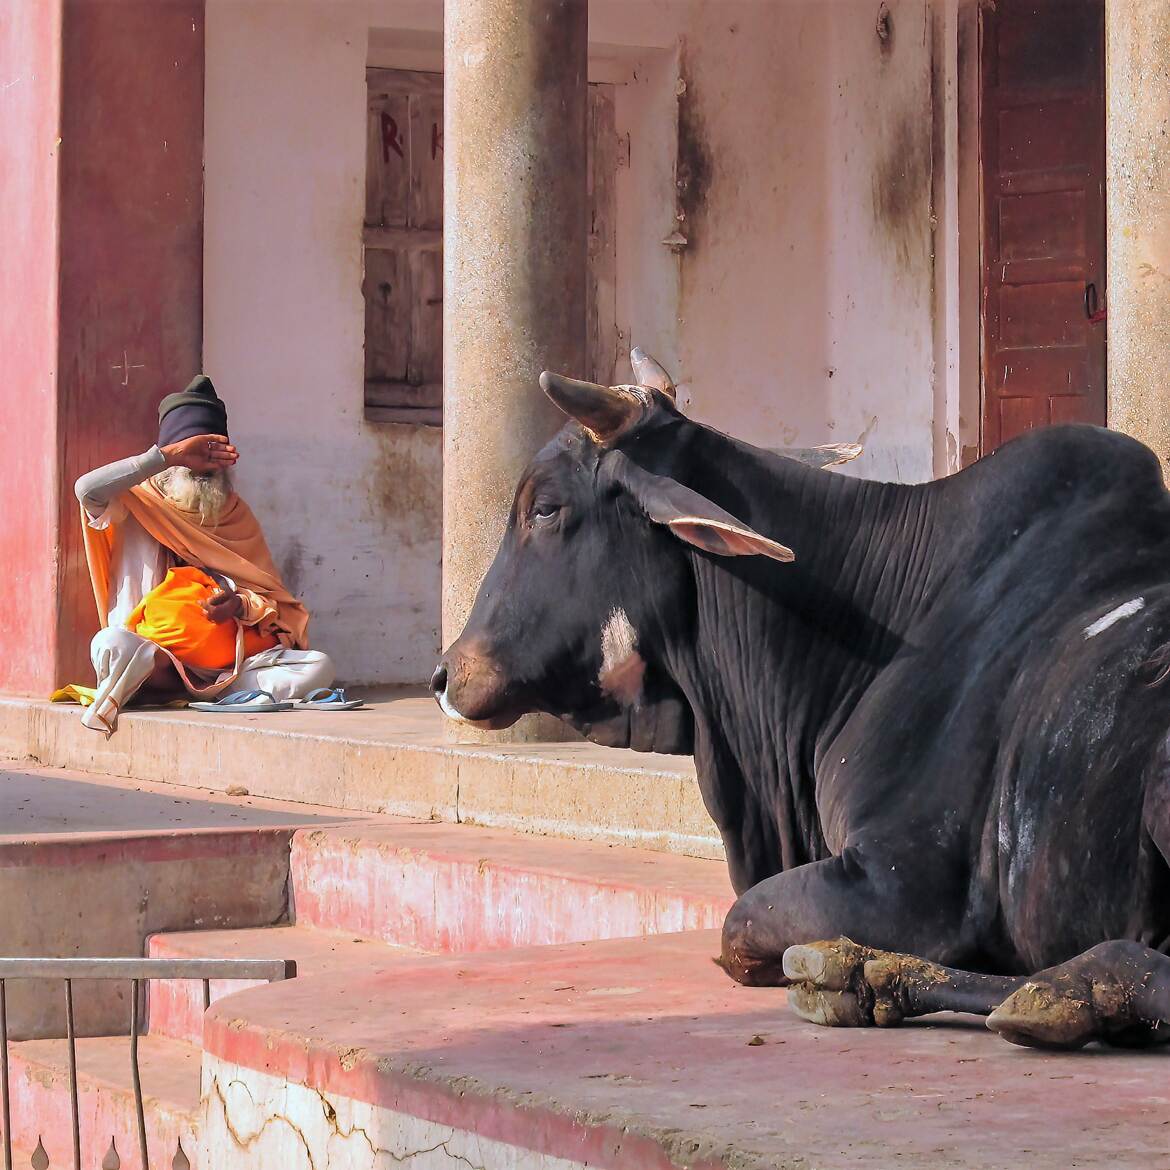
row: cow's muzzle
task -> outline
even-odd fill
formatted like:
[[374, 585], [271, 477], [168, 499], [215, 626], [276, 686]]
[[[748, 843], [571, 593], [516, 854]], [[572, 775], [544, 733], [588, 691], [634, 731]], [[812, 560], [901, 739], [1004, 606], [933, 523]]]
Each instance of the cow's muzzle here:
[[493, 658], [483, 652], [472, 649], [463, 650], [455, 643], [440, 662], [431, 678], [431, 688], [440, 707], [450, 719], [486, 730], [500, 730], [513, 725], [523, 712], [512, 707], [508, 700], [508, 690], [502, 670]]

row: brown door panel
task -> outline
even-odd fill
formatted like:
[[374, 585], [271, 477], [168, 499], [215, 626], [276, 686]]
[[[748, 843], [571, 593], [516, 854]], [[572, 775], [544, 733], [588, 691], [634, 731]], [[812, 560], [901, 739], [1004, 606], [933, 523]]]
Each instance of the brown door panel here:
[[1086, 290], [1091, 284], [1103, 305], [1105, 292], [1103, 0], [998, 0], [981, 15], [981, 164], [983, 216], [983, 451], [987, 453], [1015, 435], [1035, 427], [1069, 421], [1105, 423], [1105, 324], [1089, 319]]

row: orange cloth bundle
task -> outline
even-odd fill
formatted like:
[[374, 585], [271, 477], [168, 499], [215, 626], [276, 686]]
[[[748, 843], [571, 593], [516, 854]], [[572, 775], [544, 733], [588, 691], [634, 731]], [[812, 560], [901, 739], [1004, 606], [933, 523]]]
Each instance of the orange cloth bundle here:
[[[255, 517], [237, 493], [232, 495], [226, 512], [211, 527], [200, 524], [198, 514], [179, 509], [166, 498], [153, 479], [130, 489], [121, 498], [130, 513], [148, 533], [186, 565], [202, 565], [233, 580], [239, 589], [252, 591], [271, 604], [276, 613], [258, 622], [258, 628], [275, 635], [280, 644], [294, 649], [308, 649], [309, 616], [303, 605], [286, 590]], [[116, 526], [98, 530], [86, 523], [82, 508], [82, 518], [86, 555], [101, 625], [106, 625], [109, 608], [110, 564]]]
[[[222, 591], [221, 586], [198, 568], [181, 566], [169, 570], [163, 581], [146, 595], [126, 621], [127, 628], [165, 649], [184, 665], [209, 670], [222, 670], [235, 666], [240, 623], [236, 620], [218, 624], [210, 620], [202, 605]], [[260, 634], [248, 627], [242, 627], [244, 659], [279, 644], [273, 634]]]

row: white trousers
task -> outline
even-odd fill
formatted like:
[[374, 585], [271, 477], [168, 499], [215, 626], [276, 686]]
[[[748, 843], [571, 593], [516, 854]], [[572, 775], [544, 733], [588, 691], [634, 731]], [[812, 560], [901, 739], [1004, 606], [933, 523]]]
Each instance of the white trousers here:
[[[153, 671], [157, 647], [154, 643], [125, 628], [108, 627], [99, 631], [91, 643], [91, 657], [97, 680], [97, 696], [95, 702], [83, 711], [82, 721], [85, 726], [109, 735], [115, 730], [119, 712], [141, 688]], [[268, 691], [278, 700], [300, 699], [317, 688], [330, 686], [336, 677], [331, 658], [321, 651], [273, 647], [245, 660], [240, 674], [224, 689]]]

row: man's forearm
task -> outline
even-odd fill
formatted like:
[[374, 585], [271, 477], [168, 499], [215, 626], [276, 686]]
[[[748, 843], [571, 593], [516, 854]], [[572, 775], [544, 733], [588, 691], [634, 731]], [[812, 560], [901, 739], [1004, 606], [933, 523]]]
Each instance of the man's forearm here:
[[165, 469], [166, 460], [161, 450], [155, 445], [142, 454], [117, 461], [91, 471], [80, 477], [75, 483], [75, 494], [87, 511], [95, 514], [105, 509], [115, 497]]

